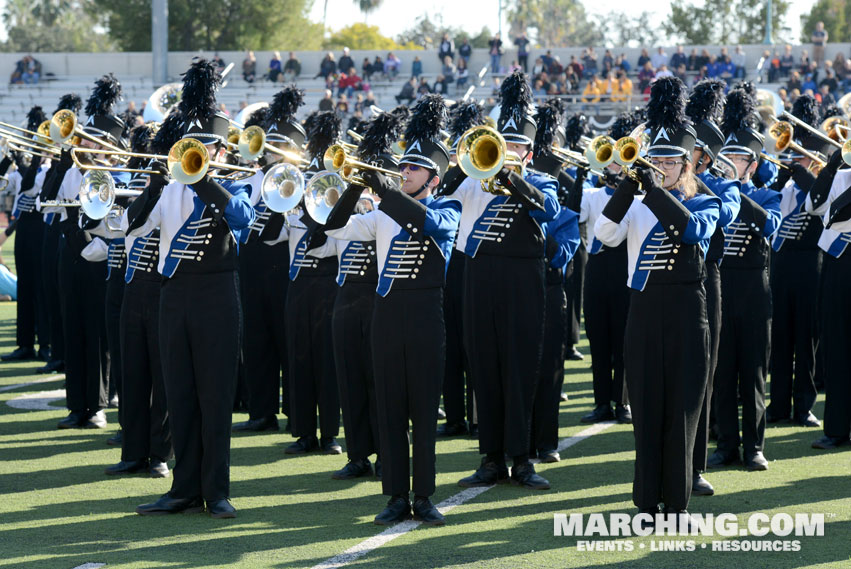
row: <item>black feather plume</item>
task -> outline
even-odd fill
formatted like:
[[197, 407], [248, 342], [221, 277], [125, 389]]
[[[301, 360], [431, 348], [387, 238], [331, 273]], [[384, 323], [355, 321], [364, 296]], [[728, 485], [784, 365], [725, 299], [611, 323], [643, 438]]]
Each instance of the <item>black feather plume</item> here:
[[216, 91], [222, 79], [217, 71], [214, 63], [205, 59], [195, 59], [186, 72], [182, 74], [183, 80], [183, 86], [179, 109], [186, 119], [190, 121], [197, 118], [208, 119], [216, 112]]
[[303, 128], [307, 136], [309, 137], [313, 126], [320, 111], [314, 110], [309, 113], [303, 122]]
[[534, 156], [536, 157], [549, 154], [557, 133], [562, 121], [564, 106], [560, 99], [556, 98], [552, 98], [537, 107], [534, 117], [537, 127], [534, 143]]
[[120, 100], [122, 92], [122, 87], [114, 75], [110, 73], [97, 80], [93, 89], [86, 103], [85, 111], [88, 116], [105, 115], [112, 115], [115, 104]]
[[156, 128], [153, 128], [152, 125], [157, 123], [147, 123], [133, 128], [130, 133], [130, 147], [132, 152], [143, 153], [148, 153], [150, 149], [150, 144], [152, 141], [156, 132]]
[[575, 149], [578, 145], [582, 136], [587, 136], [589, 131], [588, 132], [587, 117], [583, 114], [579, 113], [575, 113], [568, 119], [565, 130], [565, 145], [569, 148]]
[[47, 119], [47, 118], [41, 106], [33, 106], [27, 114], [27, 129], [31, 131], [36, 131], [40, 124]]
[[269, 112], [267, 120], [271, 123], [277, 123], [283, 120], [290, 120], [294, 118], [299, 108], [303, 103], [305, 91], [294, 86], [294, 84], [286, 87], [274, 95], [272, 102], [269, 106]]
[[368, 160], [381, 154], [389, 154], [391, 146], [399, 138], [402, 128], [402, 121], [400, 116], [392, 113], [384, 112], [376, 116], [369, 122], [365, 132], [363, 134], [363, 138], [358, 147], [358, 156]]
[[523, 118], [528, 116], [532, 102], [532, 92], [526, 76], [522, 71], [516, 70], [503, 80], [500, 90], [500, 110], [499, 123], [502, 124], [512, 118], [518, 125]]
[[161, 123], [151, 142], [151, 149], [154, 154], [167, 154], [171, 148], [183, 136], [183, 128], [184, 118], [178, 110], [174, 110], [167, 115]]
[[695, 85], [686, 105], [685, 112], [694, 124], [698, 124], [705, 120], [709, 120], [716, 123], [720, 118], [723, 108], [726, 85], [724, 81], [716, 79], [703, 79]]
[[455, 140], [471, 127], [483, 124], [485, 119], [484, 111], [482, 105], [474, 100], [458, 102], [450, 111], [449, 132]]
[[747, 94], [756, 100], [757, 96], [757, 90], [754, 84], [750, 81], [741, 81], [734, 86], [734, 88], [740, 88], [744, 90]]
[[836, 105], [829, 105], [829, 106], [822, 108], [822, 121], [832, 117], [845, 117], [845, 115], [841, 108]]
[[328, 147], [336, 141], [339, 136], [341, 128], [341, 119], [335, 112], [331, 111], [319, 112], [312, 123], [308, 138], [307, 148], [308, 154], [312, 157], [320, 156]]
[[647, 126], [654, 131], [663, 128], [667, 130], [674, 130], [691, 123], [685, 113], [686, 99], [686, 88], [683, 82], [677, 77], [661, 77], [653, 82], [650, 93], [650, 97], [647, 107]]
[[66, 109], [71, 110], [78, 113], [82, 107], [82, 100], [79, 95], [75, 93], [71, 93], [62, 96], [54, 113]]
[[630, 134], [641, 122], [640, 117], [634, 113], [626, 112], [617, 116], [609, 129], [609, 135], [616, 140], [617, 140]]
[[755, 119], [755, 99], [743, 89], [737, 88], [730, 91], [727, 96], [723, 113], [722, 124], [721, 128], [725, 135], [747, 128], [753, 128]]
[[253, 126], [259, 126], [265, 130], [270, 110], [269, 111], [269, 107], [265, 106], [259, 108], [252, 112], [247, 119], [244, 126], [246, 127]]
[[406, 121], [410, 118], [411, 114], [411, 109], [406, 105], [399, 105], [390, 111], [390, 112], [400, 117], [402, 121]]
[[819, 122], [819, 113], [818, 104], [813, 96], [807, 94], [803, 94], [796, 99], [791, 110], [791, 114], [802, 121], [811, 126], [818, 126]]
[[412, 109], [412, 113], [405, 130], [405, 140], [409, 141], [425, 139], [432, 140], [437, 140], [441, 138], [440, 131], [447, 116], [447, 110], [443, 98], [437, 94], [427, 94], [422, 97]]

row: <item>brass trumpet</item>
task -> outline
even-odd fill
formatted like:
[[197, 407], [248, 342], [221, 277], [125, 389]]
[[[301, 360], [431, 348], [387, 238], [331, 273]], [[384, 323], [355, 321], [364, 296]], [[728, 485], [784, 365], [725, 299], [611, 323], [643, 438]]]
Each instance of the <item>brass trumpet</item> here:
[[494, 128], [487, 126], [474, 126], [466, 131], [459, 139], [456, 152], [458, 165], [467, 176], [481, 181], [482, 190], [491, 193], [505, 195], [509, 194], [508, 190], [494, 182], [494, 178], [505, 166], [517, 172], [522, 170], [523, 164], [519, 156], [512, 152], [508, 152], [506, 142], [502, 135]]
[[585, 151], [585, 157], [590, 166], [599, 170], [605, 169], [614, 159], [614, 150], [615, 140], [606, 135], [599, 135], [591, 140], [586, 146]]
[[79, 126], [76, 114], [69, 109], [64, 109], [56, 112], [50, 120], [49, 125], [49, 135], [51, 140], [57, 144], [69, 144], [75, 136], [89, 141], [99, 145], [109, 150], [122, 152], [122, 149], [98, 137], [85, 133], [83, 129]]

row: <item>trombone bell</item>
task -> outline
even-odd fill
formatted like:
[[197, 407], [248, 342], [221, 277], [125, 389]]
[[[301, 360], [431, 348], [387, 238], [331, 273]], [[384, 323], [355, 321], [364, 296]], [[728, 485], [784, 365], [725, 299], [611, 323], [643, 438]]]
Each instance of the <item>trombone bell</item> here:
[[205, 145], [196, 139], [186, 138], [174, 144], [169, 152], [167, 161], [168, 169], [173, 179], [184, 185], [190, 185], [199, 181], [205, 176], [210, 164], [210, 157]]
[[615, 141], [610, 137], [606, 135], [599, 135], [590, 141], [587, 146], [585, 152], [585, 157], [589, 164], [593, 169], [602, 170], [608, 166], [614, 159], [614, 151]]
[[265, 149], [266, 139], [265, 133], [260, 126], [253, 125], [243, 129], [238, 138], [237, 145], [240, 156], [245, 160], [249, 162], [253, 162], [262, 155]]
[[67, 108], [56, 112], [50, 120], [49, 125], [49, 136], [52, 141], [58, 144], [64, 143], [70, 140], [77, 128], [77, 118], [75, 113]]

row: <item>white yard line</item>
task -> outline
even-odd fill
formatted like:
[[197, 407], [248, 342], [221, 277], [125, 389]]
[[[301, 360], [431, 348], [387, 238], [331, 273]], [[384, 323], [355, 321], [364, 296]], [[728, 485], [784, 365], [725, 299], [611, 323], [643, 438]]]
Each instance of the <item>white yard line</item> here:
[[107, 564], [103, 563], [97, 563], [89, 562], [82, 565], [72, 568], [75, 569], [97, 569], [105, 566]]
[[[421, 522], [411, 520], [397, 524], [372, 537], [361, 542], [343, 552], [316, 565], [311, 569], [335, 569], [350, 564], [378, 548], [418, 527]], [[454, 508], [478, 496], [494, 486], [465, 489], [441, 502], [436, 506], [441, 513], [445, 514]], [[593, 435], [601, 432], [616, 424], [615, 422], [603, 422], [592, 425], [573, 436], [561, 440], [557, 450], [560, 452], [588, 438]]]
[[0, 393], [10, 391], [17, 389], [48, 382], [54, 381], [59, 379], [64, 378], [64, 374], [59, 374], [35, 380], [30, 382], [0, 387]]

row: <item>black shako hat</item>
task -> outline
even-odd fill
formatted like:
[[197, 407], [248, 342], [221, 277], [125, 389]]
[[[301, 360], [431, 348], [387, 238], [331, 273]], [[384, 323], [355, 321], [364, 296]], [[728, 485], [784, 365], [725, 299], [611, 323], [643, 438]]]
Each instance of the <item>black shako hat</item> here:
[[436, 94], [429, 94], [422, 97], [413, 109], [412, 113], [405, 130], [404, 136], [406, 143], [405, 152], [399, 163], [400, 167], [410, 164], [434, 170], [438, 177], [442, 178], [449, 164], [449, 151], [441, 140], [441, 129], [447, 117], [447, 109], [443, 98]]
[[686, 87], [678, 77], [663, 77], [654, 81], [651, 87], [650, 98], [647, 107], [647, 126], [650, 131], [650, 145], [647, 152], [647, 156], [685, 156], [689, 157], [694, 148], [696, 140], [696, 133], [685, 113], [686, 97]]

